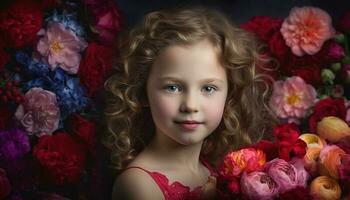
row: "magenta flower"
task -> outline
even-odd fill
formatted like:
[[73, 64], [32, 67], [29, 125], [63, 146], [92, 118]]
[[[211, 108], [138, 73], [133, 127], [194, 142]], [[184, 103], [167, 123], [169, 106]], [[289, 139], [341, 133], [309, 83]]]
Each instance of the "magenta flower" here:
[[278, 186], [274, 180], [266, 173], [265, 172], [261, 172], [255, 171], [257, 172], [252, 172], [248, 174], [244, 172], [240, 182], [242, 193], [250, 199], [255, 200], [271, 200], [278, 195]]
[[35, 134], [39, 136], [47, 134], [50, 134], [58, 128], [59, 119], [60, 117], [60, 113], [58, 105], [55, 94], [49, 91], [45, 90], [41, 88], [31, 88], [25, 95], [25, 99], [23, 104], [19, 105], [16, 111], [15, 116], [20, 122], [28, 133], [29, 134]]
[[328, 13], [321, 9], [314, 7], [294, 7], [291, 11], [288, 17], [284, 21], [281, 28], [281, 32], [285, 40], [287, 46], [289, 46], [294, 54], [298, 56], [302, 56], [306, 54], [312, 55], [318, 52], [321, 48], [324, 42], [334, 36], [335, 32], [334, 28], [332, 26], [332, 22], [331, 18]]
[[284, 81], [279, 80], [274, 83], [273, 89], [273, 93], [269, 102], [270, 107], [274, 112], [277, 116], [283, 119], [287, 119], [289, 123], [292, 122], [298, 122], [298, 119], [305, 117], [308, 113], [307, 112], [310, 107], [313, 106], [316, 99], [316, 92], [314, 88], [310, 85], [304, 82], [304, 80], [297, 76], [292, 77], [288, 78]]
[[79, 68], [81, 57], [80, 52], [84, 50], [87, 46], [87, 43], [81, 38], [76, 35], [71, 31], [66, 29], [62, 24], [56, 23], [50, 23], [46, 31], [42, 29], [38, 34], [43, 36], [38, 43], [37, 48], [41, 55], [45, 57], [50, 66], [52, 70], [59, 66], [66, 71], [71, 74], [76, 74]]
[[302, 163], [299, 162], [301, 161], [295, 161], [295, 163], [298, 168], [282, 159], [275, 159], [265, 164], [266, 169], [265, 169], [267, 174], [277, 183], [278, 187], [280, 193], [283, 193], [287, 191], [295, 188], [298, 186], [306, 187], [307, 179], [308, 179], [308, 175], [304, 168]]

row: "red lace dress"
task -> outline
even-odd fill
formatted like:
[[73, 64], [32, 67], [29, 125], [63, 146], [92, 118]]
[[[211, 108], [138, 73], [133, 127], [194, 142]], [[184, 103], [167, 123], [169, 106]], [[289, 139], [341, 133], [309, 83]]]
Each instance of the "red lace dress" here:
[[136, 168], [140, 169], [144, 171], [151, 176], [162, 192], [165, 198], [165, 200], [193, 200], [212, 199], [215, 195], [215, 191], [208, 191], [206, 187], [210, 184], [215, 184], [216, 186], [216, 180], [217, 174], [213, 168], [207, 163], [207, 162], [203, 161], [201, 162], [207, 167], [210, 172], [210, 175], [206, 184], [197, 187], [190, 191], [190, 187], [184, 185], [177, 181], [174, 182], [170, 184], [168, 179], [165, 175], [158, 172], [152, 172], [140, 167], [135, 166], [131, 166], [125, 169], [126, 170], [132, 168]]

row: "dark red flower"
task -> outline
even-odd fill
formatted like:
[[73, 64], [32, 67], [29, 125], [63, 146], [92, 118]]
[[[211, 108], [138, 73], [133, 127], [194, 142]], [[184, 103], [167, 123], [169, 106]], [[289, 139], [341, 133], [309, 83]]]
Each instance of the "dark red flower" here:
[[93, 157], [96, 157], [96, 126], [94, 122], [91, 122], [87, 120], [81, 116], [77, 114], [73, 114], [66, 120], [68, 121], [67, 126], [68, 131], [73, 134], [77, 136], [86, 145], [90, 152]]
[[2, 45], [1, 44], [3, 44], [3, 41], [0, 39], [0, 71], [4, 68], [5, 64], [10, 60], [10, 55], [6, 52], [4, 50]]
[[269, 50], [270, 50], [272, 55], [276, 58], [281, 65], [284, 65], [288, 58], [291, 53], [290, 49], [285, 43], [285, 41], [281, 33], [279, 32], [274, 33], [272, 36], [268, 41]]
[[317, 88], [318, 87], [322, 84], [321, 71], [321, 70], [318, 66], [314, 65], [309, 65], [311, 66], [297, 67], [291, 69], [290, 74], [292, 76], [298, 76], [302, 78], [305, 82]]
[[269, 16], [256, 16], [252, 18], [247, 22], [241, 25], [241, 27], [245, 30], [256, 34], [259, 38], [260, 39], [265, 42], [268, 42], [272, 36], [273, 35], [277, 32], [279, 32], [283, 21], [282, 19], [267, 17]]
[[0, 107], [0, 130], [4, 130], [9, 128], [11, 126], [12, 122], [13, 112], [10, 111], [7, 107], [1, 106]]
[[337, 143], [336, 144], [336, 145], [346, 152], [348, 154], [350, 154], [350, 136], [348, 136], [343, 138]]
[[42, 27], [43, 13], [39, 5], [31, 1], [21, 0], [23, 1], [17, 1], [8, 8], [0, 12], [0, 31], [6, 39], [6, 44], [3, 46], [10, 47], [20, 48], [26, 45], [33, 45], [37, 37], [37, 33], [40, 29]]
[[282, 124], [275, 127], [274, 128], [275, 143], [277, 146], [279, 150], [279, 155], [278, 157], [287, 161], [294, 157], [298, 157], [300, 158], [304, 156], [306, 152], [306, 143], [298, 138], [300, 134], [300, 132], [296, 124], [294, 123], [290, 123], [288, 124]]
[[95, 19], [94, 26], [98, 33], [99, 40], [102, 44], [109, 45], [107, 44], [112, 44], [115, 39], [117, 35], [121, 30], [123, 25], [123, 22], [121, 12], [117, 6], [115, 1], [111, 0], [106, 0], [102, 1], [96, 0], [83, 0], [84, 3], [91, 9]]
[[315, 106], [312, 114], [309, 119], [309, 130], [312, 134], [317, 132], [317, 123], [325, 117], [330, 116], [335, 116], [345, 120], [346, 114], [345, 102], [344, 99], [340, 98], [339, 99], [335, 99], [328, 97], [330, 98], [323, 99], [318, 102]]
[[338, 22], [337, 27], [340, 31], [346, 33], [350, 33], [350, 11], [349, 11], [345, 13], [344, 13]]
[[5, 169], [4, 171], [1, 167], [0, 169], [0, 199], [5, 199], [6, 196], [10, 193], [11, 189], [10, 181], [8, 179], [6, 175]]
[[78, 74], [81, 83], [87, 88], [87, 92], [89, 96], [94, 96], [103, 86], [105, 80], [112, 70], [112, 63], [113, 53], [112, 49], [108, 47], [103, 45], [99, 45], [95, 43], [91, 43], [87, 48], [84, 56], [80, 63]]
[[267, 162], [275, 158], [277, 158], [279, 154], [279, 150], [276, 144], [271, 142], [272, 141], [264, 140], [260, 140], [258, 143], [250, 146], [249, 147], [262, 150], [266, 155]]
[[43, 173], [45, 178], [54, 183], [58, 185], [77, 183], [80, 177], [85, 166], [86, 156], [85, 148], [83, 144], [79, 143], [72, 137], [66, 133], [60, 132], [55, 135], [51, 136], [46, 135], [39, 138], [38, 145], [34, 146], [33, 153], [34, 158], [38, 161], [43, 168]]
[[303, 187], [297, 186], [299, 187], [297, 187], [293, 189], [288, 191], [281, 194], [280, 194], [278, 199], [283, 200], [308, 200], [313, 199], [309, 192], [309, 190]]

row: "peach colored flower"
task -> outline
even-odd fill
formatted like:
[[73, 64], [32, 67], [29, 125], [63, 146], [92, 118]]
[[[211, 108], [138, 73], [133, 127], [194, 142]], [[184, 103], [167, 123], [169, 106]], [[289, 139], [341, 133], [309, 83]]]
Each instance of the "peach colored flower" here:
[[58, 23], [50, 23], [46, 31], [42, 29], [38, 34], [43, 36], [38, 43], [37, 48], [41, 55], [45, 57], [50, 66], [52, 70], [59, 66], [66, 71], [71, 74], [76, 74], [79, 68], [81, 57], [80, 52], [84, 50], [88, 46], [84, 39], [77, 36], [71, 31], [66, 29], [62, 24]]
[[310, 192], [315, 199], [329, 200], [333, 200], [340, 199], [341, 195], [341, 189], [337, 181], [329, 177], [325, 176], [319, 176], [312, 181], [310, 187]]
[[319, 158], [319, 173], [322, 175], [329, 176], [335, 179], [339, 179], [338, 169], [341, 164], [341, 157], [347, 153], [336, 145], [328, 145], [323, 148], [320, 153]]
[[246, 148], [238, 151], [228, 153], [224, 158], [224, 161], [220, 171], [221, 174], [226, 177], [239, 177], [243, 171], [250, 173], [248, 172], [256, 171], [262, 169], [262, 168], [266, 161], [266, 156], [263, 151], [254, 149], [252, 148]]
[[306, 54], [312, 55], [318, 52], [321, 48], [324, 42], [334, 36], [335, 32], [334, 28], [332, 26], [332, 20], [328, 13], [321, 9], [314, 7], [309, 7], [296, 7], [292, 9], [288, 17], [284, 21], [280, 30], [285, 40], [287, 46], [289, 46], [294, 54], [298, 56], [302, 56]]
[[60, 116], [60, 112], [56, 98], [56, 95], [50, 91], [44, 90], [41, 88], [31, 88], [25, 95], [25, 100], [23, 104], [19, 105], [16, 111], [15, 116], [21, 123], [25, 129], [29, 134], [36, 134], [40, 136], [46, 134], [50, 134], [58, 128], [59, 120]]
[[348, 136], [350, 136], [350, 128], [347, 123], [343, 120], [337, 117], [333, 116], [327, 116], [329, 117], [324, 117], [317, 125], [317, 134], [321, 137], [333, 143], [335, 143]]
[[310, 85], [304, 82], [304, 80], [297, 76], [292, 77], [288, 78], [284, 81], [280, 80], [275, 82], [273, 88], [273, 93], [269, 102], [270, 107], [278, 117], [289, 120], [287, 122], [294, 122], [298, 123], [298, 119], [305, 117], [308, 113], [307, 112], [310, 107], [313, 106], [316, 99], [316, 92], [314, 88]]

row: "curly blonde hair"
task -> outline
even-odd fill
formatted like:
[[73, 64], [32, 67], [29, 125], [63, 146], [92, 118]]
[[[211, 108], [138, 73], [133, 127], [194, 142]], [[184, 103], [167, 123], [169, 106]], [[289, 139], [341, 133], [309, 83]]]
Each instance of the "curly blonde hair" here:
[[146, 15], [143, 22], [130, 32], [130, 36], [121, 56], [118, 72], [105, 82], [105, 87], [107, 94], [107, 106], [105, 110], [106, 123], [108, 129], [103, 140], [104, 144], [111, 150], [111, 162], [114, 168], [118, 170], [123, 169], [150, 141], [155, 130], [149, 108], [144, 105], [147, 100], [146, 88], [147, 80], [152, 64], [162, 50], [171, 45], [189, 45], [207, 38], [216, 49], [221, 63], [227, 70], [229, 85], [223, 119], [219, 126], [203, 143], [202, 155], [214, 160], [227, 151], [255, 142], [263, 137], [271, 129], [274, 118], [266, 105], [266, 100], [270, 93], [262, 75], [257, 73], [257, 65], [267, 62], [260, 55], [262, 49], [253, 36], [234, 25], [221, 13], [214, 10], [202, 8], [192, 8], [190, 9], [178, 9], [152, 12]]

